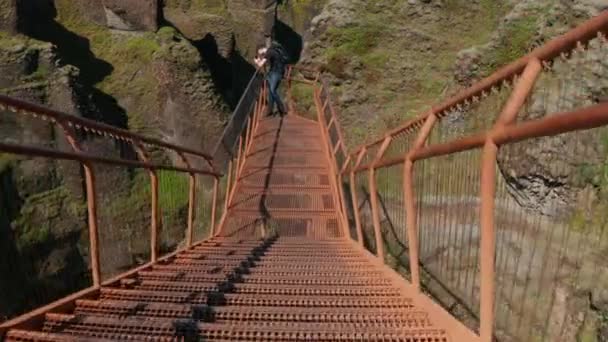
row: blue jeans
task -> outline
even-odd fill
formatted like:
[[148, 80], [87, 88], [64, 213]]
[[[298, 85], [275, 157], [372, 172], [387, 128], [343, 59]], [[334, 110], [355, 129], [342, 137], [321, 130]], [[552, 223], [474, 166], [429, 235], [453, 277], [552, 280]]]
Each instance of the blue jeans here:
[[278, 92], [278, 89], [283, 75], [279, 72], [275, 71], [268, 72], [267, 79], [266, 77], [269, 87], [269, 105], [268, 112], [270, 113], [273, 111], [275, 103], [276, 103], [278, 109], [281, 114], [285, 114], [285, 108], [283, 103]]

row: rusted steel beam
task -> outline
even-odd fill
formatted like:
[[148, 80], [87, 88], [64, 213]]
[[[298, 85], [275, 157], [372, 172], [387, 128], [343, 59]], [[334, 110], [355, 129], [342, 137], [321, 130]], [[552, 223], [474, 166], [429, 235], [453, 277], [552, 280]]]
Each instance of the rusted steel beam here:
[[29, 112], [44, 116], [55, 120], [58, 122], [63, 122], [71, 126], [80, 126], [88, 128], [92, 130], [123, 138], [130, 140], [137, 140], [144, 143], [157, 146], [162, 147], [179, 152], [185, 153], [204, 158], [208, 161], [212, 161], [212, 157], [208, 154], [188, 148], [169, 143], [156, 139], [144, 136], [122, 129], [95, 121], [57, 111], [40, 105], [6, 96], [0, 94], [0, 104], [3, 104], [10, 109], [11, 107], [17, 109], [17, 112], [22, 111]]

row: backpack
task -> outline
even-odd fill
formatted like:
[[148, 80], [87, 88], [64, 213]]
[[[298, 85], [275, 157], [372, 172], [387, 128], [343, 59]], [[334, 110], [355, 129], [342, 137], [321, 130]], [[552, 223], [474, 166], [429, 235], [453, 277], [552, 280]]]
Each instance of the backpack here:
[[285, 49], [282, 45], [276, 42], [272, 42], [271, 47], [271, 49], [273, 49], [277, 52], [280, 57], [282, 63], [284, 64], [288, 64], [290, 63], [290, 59], [289, 55]]

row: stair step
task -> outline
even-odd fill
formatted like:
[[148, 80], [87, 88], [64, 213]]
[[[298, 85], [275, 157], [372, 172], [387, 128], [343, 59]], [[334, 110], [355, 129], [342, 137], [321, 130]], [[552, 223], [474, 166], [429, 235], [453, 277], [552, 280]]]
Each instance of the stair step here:
[[[29, 331], [14, 329], [7, 333], [4, 341], [7, 342], [77, 342], [112, 342], [116, 340], [112, 338], [90, 337], [82, 338], [84, 337], [75, 336], [71, 334], [56, 333], [52, 333], [36, 331]], [[130, 341], [134, 341], [132, 338]]]
[[214, 282], [163, 281], [148, 280], [142, 280], [132, 285], [133, 289], [150, 291], [191, 292], [211, 293], [220, 291], [223, 292], [241, 294], [263, 294], [286, 295], [309, 295], [332, 296], [353, 296], [376, 297], [384, 296], [391, 297], [400, 296], [400, 290], [390, 287], [375, 287], [370, 286], [348, 287], [344, 288], [327, 285], [277, 285], [272, 285], [241, 283], [232, 283], [220, 284]]
[[301, 261], [316, 262], [366, 262], [366, 257], [359, 255], [323, 255], [315, 254], [307, 255], [303, 254], [287, 255], [282, 254], [268, 255], [248, 253], [244, 253], [228, 255], [201, 253], [182, 253], [175, 258], [177, 259], [200, 260], [212, 261], [219, 260], [217, 261], [227, 262], [240, 260], [243, 261], [252, 260], [260, 262], [297, 262]]
[[331, 258], [335, 256], [359, 256], [362, 254], [349, 248], [330, 250], [312, 250], [304, 248], [288, 248], [277, 246], [278, 247], [271, 246], [266, 249], [262, 248], [255, 248], [247, 247], [243, 248], [227, 247], [221, 247], [200, 246], [183, 252], [182, 254], [195, 255], [223, 255], [227, 256], [232, 255], [250, 255], [254, 253], [264, 256], [273, 256], [277, 255], [290, 256], [320, 256], [325, 255]]
[[[184, 258], [177, 256], [172, 263], [177, 265], [202, 266], [208, 268], [213, 268], [214, 266], [218, 268], [234, 268], [239, 266], [269, 268], [279, 268], [308, 269], [323, 269], [327, 270], [332, 269], [370, 269], [374, 267], [364, 260], [332, 261], [331, 258], [325, 259], [318, 258], [318, 259], [295, 258], [287, 259], [275, 259], [270, 262], [253, 257], [249, 258], [238, 258], [226, 260], [200, 260], [188, 258]], [[293, 262], [305, 260], [308, 263], [297, 265]]]
[[200, 274], [225, 275], [237, 272], [246, 275], [258, 275], [272, 277], [287, 277], [295, 275], [300, 275], [303, 277], [335, 277], [339, 278], [344, 277], [373, 277], [377, 279], [383, 277], [384, 273], [380, 271], [376, 271], [352, 269], [348, 271], [340, 270], [313, 270], [315, 269], [306, 270], [286, 268], [274, 269], [263, 268], [257, 267], [244, 269], [238, 268], [204, 267], [188, 266], [171, 264], [169, 265], [153, 265], [150, 270], [157, 271], [175, 273]]
[[102, 315], [106, 317], [147, 317], [181, 319], [191, 319], [202, 322], [245, 321], [254, 321], [338, 323], [397, 324], [408, 327], [429, 327], [431, 324], [426, 313], [414, 310], [392, 309], [369, 309], [362, 311], [356, 308], [345, 309], [341, 308], [304, 308], [243, 306], [235, 307], [213, 307], [205, 305], [174, 304], [105, 300], [99, 301], [89, 300], [79, 300], [75, 311], [76, 315]]
[[205, 293], [199, 292], [171, 292], [125, 289], [102, 288], [100, 292], [100, 300], [119, 300], [164, 303], [170, 303], [198, 305], [221, 305], [275, 307], [300, 307], [317, 308], [321, 307], [350, 308], [384, 308], [407, 309], [412, 308], [412, 300], [401, 297], [352, 297], [308, 295], [277, 295]]
[[207, 274], [182, 272], [178, 271], [173, 272], [161, 271], [142, 271], [137, 273], [136, 278], [140, 280], [161, 281], [166, 282], [173, 281], [202, 283], [203, 282], [222, 282], [228, 280], [239, 283], [258, 284], [293, 285], [322, 285], [345, 286], [369, 286], [373, 287], [380, 286], [390, 286], [391, 282], [386, 279], [379, 279], [375, 277], [350, 277], [346, 278], [329, 275], [326, 277], [312, 277], [309, 275], [300, 275], [296, 273], [279, 277], [275, 275], [253, 275]]
[[424, 329], [412, 329], [399, 326], [381, 325], [365, 327], [365, 332], [357, 332], [358, 325], [354, 324], [325, 323], [273, 322], [240, 322], [233, 324], [203, 323], [197, 323], [191, 320], [178, 320], [172, 321], [152, 319], [143, 320], [128, 318], [106, 318], [94, 316], [82, 316], [55, 314], [47, 314], [47, 319], [45, 323], [45, 330], [52, 333], [57, 332], [70, 333], [81, 336], [97, 337], [102, 334], [106, 337], [123, 340], [129, 339], [135, 335], [148, 338], [176, 338], [181, 340], [194, 338], [207, 339], [252, 339], [270, 341], [308, 340], [323, 341], [333, 341], [340, 340], [344, 341], [364, 339], [368, 341], [411, 341], [415, 339], [438, 341], [446, 340], [447, 336], [445, 330], [428, 328]]

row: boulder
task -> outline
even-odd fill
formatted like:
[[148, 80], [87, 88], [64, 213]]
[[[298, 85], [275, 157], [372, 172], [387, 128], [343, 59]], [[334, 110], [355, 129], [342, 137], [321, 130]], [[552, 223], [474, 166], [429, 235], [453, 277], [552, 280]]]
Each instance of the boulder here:
[[103, 0], [103, 4], [106, 17], [106, 25], [111, 28], [130, 31], [157, 31], [159, 24], [159, 7], [158, 0]]
[[94, 1], [86, 0], [71, 0], [73, 5], [77, 6], [79, 10], [87, 19], [99, 25], [106, 26], [113, 29], [128, 31], [156, 31], [159, 26], [159, 5], [158, 0], [98, 0]]

